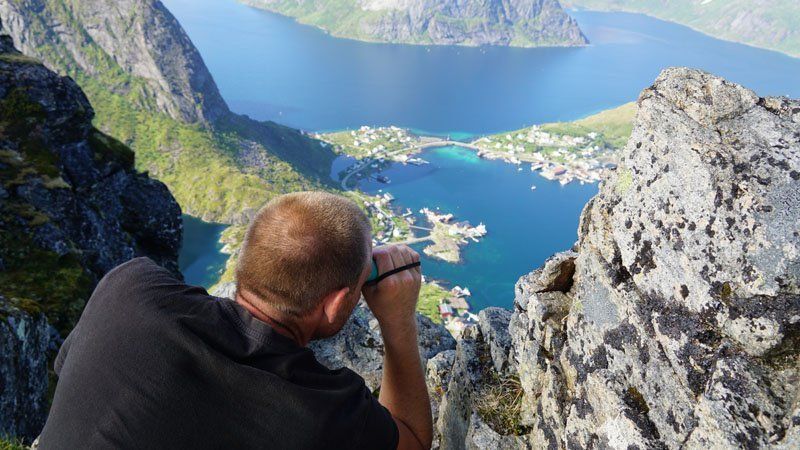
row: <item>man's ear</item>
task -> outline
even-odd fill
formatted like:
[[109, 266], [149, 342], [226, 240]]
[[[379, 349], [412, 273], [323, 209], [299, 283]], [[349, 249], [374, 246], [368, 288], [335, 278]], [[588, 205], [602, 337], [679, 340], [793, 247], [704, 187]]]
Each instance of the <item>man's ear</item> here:
[[349, 309], [347, 298], [347, 296], [350, 291], [350, 287], [345, 287], [332, 292], [325, 297], [322, 302], [323, 310], [323, 315], [329, 324], [334, 324], [341, 315], [345, 313], [349, 313], [348, 309]]

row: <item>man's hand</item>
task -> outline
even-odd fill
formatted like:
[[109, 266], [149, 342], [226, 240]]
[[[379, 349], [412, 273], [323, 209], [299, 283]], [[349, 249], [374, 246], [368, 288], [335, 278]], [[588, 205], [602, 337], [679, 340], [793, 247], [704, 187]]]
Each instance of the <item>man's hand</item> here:
[[[414, 318], [421, 284], [421, 271], [419, 266], [392, 275], [374, 285], [364, 286], [363, 291], [366, 302], [382, 327], [402, 324]], [[388, 245], [374, 249], [373, 255], [378, 267], [378, 273], [382, 274], [399, 267], [419, 261], [419, 253], [405, 245]]]
[[[389, 276], [375, 285], [365, 286], [362, 290], [367, 303], [379, 322], [384, 342], [384, 355], [383, 376], [378, 400], [387, 408], [394, 418], [398, 428], [399, 435], [398, 450], [412, 449], [416, 450], [430, 448], [432, 439], [432, 419], [429, 399], [417, 342], [416, 309], [421, 283], [421, 271], [418, 266]], [[418, 253], [404, 245], [392, 245], [374, 249], [373, 256], [377, 263], [379, 274], [419, 261]]]

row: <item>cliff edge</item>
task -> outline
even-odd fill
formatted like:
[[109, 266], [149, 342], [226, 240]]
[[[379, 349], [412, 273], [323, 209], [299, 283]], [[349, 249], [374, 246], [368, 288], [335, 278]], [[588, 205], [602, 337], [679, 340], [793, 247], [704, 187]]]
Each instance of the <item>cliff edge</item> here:
[[633, 134], [622, 154], [618, 171], [602, 183], [599, 194], [585, 207], [578, 231], [579, 241], [573, 250], [553, 256], [544, 266], [518, 281], [513, 315], [494, 314], [459, 342], [451, 364], [436, 378], [442, 397], [438, 417], [441, 448], [797, 448], [800, 443], [800, 168], [800, 101], [783, 98], [761, 98], [751, 91], [710, 74], [683, 68], [665, 69], [653, 86], [642, 93]]

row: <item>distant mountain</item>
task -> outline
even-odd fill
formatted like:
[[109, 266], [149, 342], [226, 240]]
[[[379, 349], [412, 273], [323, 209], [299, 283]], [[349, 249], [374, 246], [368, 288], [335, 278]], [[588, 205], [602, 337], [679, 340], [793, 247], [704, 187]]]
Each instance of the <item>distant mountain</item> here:
[[800, 58], [800, 2], [796, 0], [603, 0], [561, 0], [565, 7], [612, 11], [624, 11], [642, 13], [661, 19], [679, 23], [715, 37], [782, 52]]
[[168, 185], [185, 212], [208, 220], [228, 223], [245, 221], [248, 215], [272, 196], [294, 190], [324, 187], [329, 181], [329, 169], [335, 154], [302, 132], [270, 122], [260, 122], [230, 112], [199, 53], [175, 18], [158, 0], [122, 0], [111, 2], [100, 0], [8, 0], [0, 2], [0, 16], [15, 44], [24, 54], [40, 59], [52, 70], [72, 77], [83, 89], [96, 111], [94, 123], [97, 128], [130, 146], [136, 153], [137, 169], [148, 171]]
[[470, 46], [493, 45], [524, 47], [549, 46], [580, 46], [589, 43], [574, 19], [565, 13], [557, 0], [242, 0], [244, 3], [295, 18], [301, 23], [316, 26], [335, 36], [367, 41], [419, 44], [460, 45]]

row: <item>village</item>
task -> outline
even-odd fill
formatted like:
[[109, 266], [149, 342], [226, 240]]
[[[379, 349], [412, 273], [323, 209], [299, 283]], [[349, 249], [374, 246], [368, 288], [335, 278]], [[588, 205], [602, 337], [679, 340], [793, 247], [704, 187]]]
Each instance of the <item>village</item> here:
[[418, 153], [425, 144], [439, 140], [439, 138], [427, 136], [420, 136], [407, 129], [394, 126], [384, 127], [377, 127], [363, 126], [356, 130], [322, 134], [316, 134], [312, 136], [333, 146], [334, 150], [360, 159], [369, 158], [373, 159], [376, 164], [388, 161], [394, 161], [403, 163], [421, 165], [427, 162], [418, 158], [414, 158], [413, 154]]
[[458, 338], [467, 326], [478, 322], [478, 316], [470, 311], [471, 307], [467, 299], [471, 294], [468, 288], [464, 288], [456, 286], [448, 292], [448, 296], [440, 300], [438, 307], [438, 312], [443, 324], [454, 337]]
[[597, 182], [601, 179], [605, 170], [616, 168], [615, 149], [607, 143], [598, 132], [590, 132], [583, 136], [566, 135], [545, 131], [538, 124], [517, 132], [483, 137], [472, 142], [479, 147], [478, 156], [488, 159], [501, 159], [509, 163], [520, 165], [524, 163], [531, 163], [530, 170], [537, 171], [546, 179], [559, 182], [562, 186], [578, 180], [581, 184]]
[[[536, 125], [518, 132], [482, 137], [471, 143], [455, 143], [475, 150], [478, 156], [487, 159], [500, 159], [519, 166], [529, 164], [530, 171], [538, 171], [543, 178], [565, 185], [572, 182], [593, 183], [601, 179], [603, 171], [615, 167], [614, 149], [599, 133], [591, 132], [582, 137], [547, 131]], [[458, 221], [452, 213], [443, 212], [436, 208], [421, 208], [416, 216], [408, 207], [402, 212], [392, 205], [394, 198], [390, 193], [379, 190], [376, 195], [359, 194], [373, 226], [373, 245], [377, 246], [389, 243], [417, 244], [427, 242], [422, 252], [429, 257], [452, 263], [461, 263], [461, 249], [470, 242], [477, 242], [488, 233], [484, 223], [474, 226], [465, 221]], [[347, 182], [352, 178], [356, 180], [371, 178], [381, 183], [390, 184], [391, 180], [380, 173], [392, 163], [422, 165], [428, 162], [416, 156], [425, 146], [449, 145], [439, 138], [418, 135], [398, 127], [372, 127], [364, 126], [359, 129], [316, 136], [340, 152], [360, 159], [341, 173], [342, 188], [352, 190], [356, 184]], [[467, 287], [456, 286], [449, 290], [432, 281], [427, 283], [434, 286], [436, 294], [430, 300], [429, 314], [440, 319], [454, 336], [459, 336], [466, 326], [478, 320], [472, 311], [468, 299], [472, 295]], [[415, 235], [417, 230], [427, 234]], [[417, 223], [419, 218], [426, 223]]]
[[466, 221], [453, 221], [453, 214], [447, 213], [442, 213], [426, 208], [419, 210], [431, 225], [430, 232], [430, 238], [433, 243], [422, 250], [427, 255], [451, 263], [457, 263], [461, 261], [460, 248], [470, 241], [476, 242], [487, 233], [486, 226], [482, 223], [474, 227]]
[[[419, 212], [426, 220], [430, 226], [422, 226], [417, 224], [417, 218], [408, 207], [403, 213], [395, 212], [392, 206], [394, 198], [390, 193], [381, 191], [376, 196], [358, 195], [371, 221], [373, 229], [373, 245], [377, 246], [389, 243], [402, 243], [411, 244], [427, 242], [432, 242], [422, 250], [428, 256], [448, 262], [457, 263], [461, 260], [460, 249], [471, 241], [477, 242], [487, 233], [486, 226], [482, 223], [474, 227], [466, 221], [455, 221], [452, 213], [443, 213], [423, 207]], [[411, 232], [412, 228], [430, 233], [428, 235], [416, 236]]]

